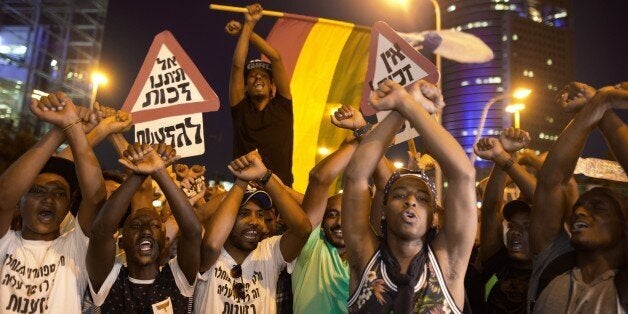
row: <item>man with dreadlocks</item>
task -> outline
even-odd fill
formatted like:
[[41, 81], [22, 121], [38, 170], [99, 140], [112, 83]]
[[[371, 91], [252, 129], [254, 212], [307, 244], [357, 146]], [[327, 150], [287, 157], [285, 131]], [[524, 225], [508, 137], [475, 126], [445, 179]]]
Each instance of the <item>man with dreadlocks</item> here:
[[[347, 250], [350, 270], [350, 299], [348, 304], [350, 313], [426, 313], [435, 310], [447, 312], [460, 313], [464, 303], [464, 278], [477, 227], [475, 184], [475, 171], [463, 150], [451, 135], [429, 115], [443, 106], [442, 97], [435, 86], [422, 80], [416, 83], [407, 91], [397, 83], [386, 79], [374, 93], [370, 101], [377, 110], [392, 110], [389, 115], [361, 141], [346, 170], [342, 218], [342, 229]], [[378, 238], [369, 226], [370, 199], [368, 181], [396, 132], [401, 126], [406, 118], [419, 133], [428, 153], [440, 164], [449, 186], [443, 204], [446, 219], [442, 229], [438, 231], [437, 200], [436, 189], [429, 177], [420, 172], [401, 172], [393, 174], [386, 185], [382, 220], [383, 238]]]

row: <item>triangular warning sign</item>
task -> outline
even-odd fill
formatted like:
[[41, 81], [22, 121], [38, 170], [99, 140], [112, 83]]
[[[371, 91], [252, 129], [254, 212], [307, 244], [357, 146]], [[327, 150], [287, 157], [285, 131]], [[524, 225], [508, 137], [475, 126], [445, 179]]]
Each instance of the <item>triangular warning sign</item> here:
[[164, 31], [156, 35], [130, 92], [121, 110], [133, 113], [133, 119], [134, 123], [144, 122], [172, 116], [212, 111], [217, 111], [220, 105], [218, 97], [209, 85], [191, 60], [174, 37], [169, 31]]
[[398, 83], [403, 86], [407, 86], [421, 79], [437, 84], [440, 75], [435, 65], [417, 51], [401, 37], [385, 22], [379, 21], [374, 24], [371, 30], [370, 52], [365, 84], [363, 88], [361, 107], [363, 114], [367, 116], [374, 115], [377, 111], [368, 102], [372, 91], [377, 88], [378, 83], [386, 79], [390, 79]]

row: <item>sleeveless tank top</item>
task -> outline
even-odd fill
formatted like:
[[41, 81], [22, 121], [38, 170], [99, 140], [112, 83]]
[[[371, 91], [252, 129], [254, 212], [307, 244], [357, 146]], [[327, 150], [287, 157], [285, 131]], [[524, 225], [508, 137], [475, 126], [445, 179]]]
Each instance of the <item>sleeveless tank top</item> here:
[[[351, 297], [348, 304], [350, 313], [391, 313], [393, 309], [393, 304], [397, 291], [397, 287], [388, 276], [385, 264], [381, 259], [380, 251], [378, 250], [371, 259], [365, 269], [358, 287]], [[413, 313], [463, 313], [458, 309], [445, 284], [444, 279], [437, 261], [430, 247], [428, 247], [428, 258], [425, 264], [421, 277], [414, 288], [413, 307]]]

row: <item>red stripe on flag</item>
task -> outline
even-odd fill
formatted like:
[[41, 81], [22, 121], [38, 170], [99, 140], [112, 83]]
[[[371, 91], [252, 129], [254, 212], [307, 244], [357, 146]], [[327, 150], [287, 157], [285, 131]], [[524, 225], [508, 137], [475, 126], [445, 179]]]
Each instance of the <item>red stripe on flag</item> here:
[[282, 18], [278, 19], [267, 38], [267, 42], [273, 47], [278, 50], [281, 56], [289, 78], [291, 79], [297, 61], [302, 48], [314, 24], [316, 23], [317, 19], [303, 16], [296, 16], [285, 14], [286, 18]]

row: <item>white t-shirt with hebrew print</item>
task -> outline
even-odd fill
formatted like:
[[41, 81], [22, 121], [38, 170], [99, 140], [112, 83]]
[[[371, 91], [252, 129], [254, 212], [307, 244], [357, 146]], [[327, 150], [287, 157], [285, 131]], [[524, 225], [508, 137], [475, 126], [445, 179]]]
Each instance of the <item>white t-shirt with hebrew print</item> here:
[[[241, 265], [242, 271], [242, 277], [235, 279], [230, 276], [231, 269], [237, 264], [224, 248], [216, 262], [212, 267], [199, 277], [195, 294], [195, 313], [238, 313], [243, 314], [276, 313], [276, 288], [279, 275], [284, 267], [288, 266], [288, 273], [292, 272], [293, 264], [284, 261], [280, 248], [280, 235], [262, 240], [255, 249], [249, 254]], [[233, 284], [243, 281], [245, 288], [245, 299], [239, 299], [233, 294]]]
[[0, 261], [2, 262], [0, 270], [0, 313], [81, 313], [82, 298], [87, 287], [87, 274], [85, 264], [85, 259], [89, 240], [83, 233], [80, 227], [77, 223], [76, 228], [52, 241], [44, 241], [26, 240], [22, 238], [21, 232], [10, 230], [0, 239]]

